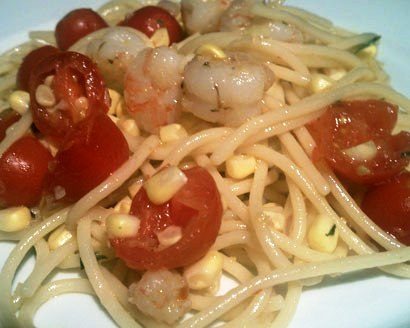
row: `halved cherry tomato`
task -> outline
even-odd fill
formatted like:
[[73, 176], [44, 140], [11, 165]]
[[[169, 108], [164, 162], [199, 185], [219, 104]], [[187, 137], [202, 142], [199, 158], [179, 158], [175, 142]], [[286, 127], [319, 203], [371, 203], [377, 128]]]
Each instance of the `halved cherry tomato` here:
[[6, 134], [6, 131], [11, 125], [19, 120], [21, 116], [16, 112], [10, 109], [4, 111], [0, 113], [0, 142], [3, 140]]
[[[401, 172], [410, 160], [403, 155], [410, 150], [410, 133], [402, 132], [397, 135], [390, 135], [397, 120], [397, 106], [378, 100], [361, 101], [339, 102], [328, 107], [324, 114], [308, 126], [309, 130], [317, 143], [317, 147], [314, 152], [314, 160], [325, 159], [334, 170], [343, 177], [351, 181], [361, 184], [372, 184], [381, 182]], [[349, 156], [345, 151], [350, 148], [369, 141], [373, 141], [377, 151], [368, 159], [356, 159]]]
[[129, 150], [128, 145], [122, 133], [106, 114], [100, 114], [85, 122], [71, 133], [56, 156], [52, 165], [48, 185], [49, 192], [53, 193], [56, 187], [62, 187], [65, 193], [63, 201], [72, 202], [76, 201], [103, 181], [126, 161], [129, 156]]
[[108, 27], [108, 25], [100, 15], [96, 12], [91, 9], [87, 8], [80, 8], [70, 12], [61, 19], [56, 26], [55, 33], [56, 40], [58, 47], [62, 50], [66, 50], [70, 47], [77, 41], [81, 38], [93, 32], [103, 28]]
[[137, 29], [145, 34], [150, 37], [159, 29], [164, 27], [167, 29], [171, 44], [177, 42], [181, 41], [183, 38], [183, 31], [181, 27], [177, 21], [169, 12], [162, 8], [155, 6], [147, 6], [142, 8], [135, 11], [134, 13], [127, 17], [121, 22], [117, 25], [124, 26], [128, 26]]
[[61, 51], [55, 47], [48, 45], [35, 49], [28, 54], [23, 60], [19, 68], [17, 75], [17, 88], [25, 91], [29, 91], [29, 80], [31, 73], [34, 69], [34, 68], [38, 66], [41, 61], [50, 56], [56, 54]]
[[388, 182], [378, 186], [372, 187], [365, 195], [361, 206], [364, 212], [378, 225], [387, 232], [393, 235], [401, 242], [409, 246], [410, 246], [410, 172], [406, 172], [395, 177]]
[[[97, 69], [96, 65], [87, 57], [81, 54], [73, 52], [61, 52], [57, 54], [49, 57], [40, 63], [33, 71], [31, 76], [29, 85], [31, 104], [31, 110], [33, 114], [33, 119], [36, 126], [42, 134], [57, 144], [61, 144], [64, 140], [67, 134], [77, 125], [81, 122], [99, 113], [105, 113], [109, 110], [110, 100], [109, 95], [102, 78]], [[42, 106], [37, 102], [36, 93], [37, 89], [45, 80], [49, 76], [54, 76], [51, 86], [53, 92], [56, 100], [55, 105], [48, 107]]]
[[45, 182], [45, 178], [48, 172], [48, 167], [49, 163], [52, 159], [50, 152], [35, 138], [31, 136], [25, 136], [13, 143], [0, 159], [0, 206], [17, 206], [21, 205], [28, 206], [35, 206], [40, 200]]
[[[161, 268], [172, 269], [192, 264], [204, 256], [215, 241], [221, 224], [222, 208], [220, 195], [213, 179], [205, 169], [198, 167], [183, 171], [188, 179], [187, 183], [183, 186], [171, 200], [163, 205], [157, 206], [150, 202], [143, 187], [134, 198], [131, 209], [131, 213], [141, 219], [140, 229], [135, 237], [123, 239], [112, 239], [111, 243], [115, 250], [117, 256], [124, 260], [128, 267], [140, 270], [153, 270]], [[177, 243], [164, 249], [157, 248], [159, 244], [156, 234], [171, 225], [179, 225], [182, 229], [182, 237]]]

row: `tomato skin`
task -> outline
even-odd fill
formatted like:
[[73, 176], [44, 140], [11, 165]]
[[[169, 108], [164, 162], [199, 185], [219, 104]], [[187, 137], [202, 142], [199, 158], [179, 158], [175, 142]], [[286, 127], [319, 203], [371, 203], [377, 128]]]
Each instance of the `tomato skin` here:
[[410, 172], [404, 172], [384, 184], [370, 188], [365, 195], [361, 206], [364, 212], [378, 225], [387, 232], [393, 235], [401, 242], [410, 247]]
[[[391, 133], [397, 120], [397, 107], [386, 102], [378, 100], [368, 100], [364, 101], [339, 102], [328, 107], [323, 115], [307, 126], [317, 144], [313, 157], [317, 162], [323, 159], [342, 177], [359, 184], [373, 184], [382, 182], [401, 172], [410, 161], [401, 154], [410, 150], [410, 133], [404, 132], [393, 136]], [[361, 161], [353, 159], [342, 151], [369, 141], [373, 141], [377, 150], [376, 155], [371, 159]]]
[[6, 134], [6, 131], [11, 125], [19, 120], [21, 116], [16, 112], [10, 109], [4, 111], [0, 113], [0, 142], [3, 140]]
[[50, 175], [48, 181], [48, 188], [49, 193], [53, 193], [56, 186], [64, 188], [65, 192], [65, 196], [61, 201], [68, 202], [75, 202], [103, 181], [129, 158], [129, 150], [127, 142], [121, 132], [107, 115], [100, 114], [85, 122], [71, 133], [54, 159]]
[[177, 21], [169, 12], [162, 8], [155, 6], [147, 6], [137, 10], [131, 15], [118, 24], [120, 26], [128, 26], [136, 29], [151, 37], [155, 32], [157, 30], [164, 27], [167, 29], [170, 40], [170, 44], [181, 41], [184, 37], [183, 31], [181, 27]]
[[[99, 113], [106, 113], [110, 105], [110, 100], [109, 95], [102, 78], [97, 69], [96, 65], [87, 57], [81, 54], [73, 52], [61, 52], [44, 60], [33, 70], [29, 83], [29, 89], [31, 102], [30, 107], [33, 114], [33, 120], [36, 126], [41, 133], [57, 145], [61, 144], [72, 129], [81, 122], [87, 120], [91, 117]], [[57, 107], [49, 108], [40, 105], [36, 99], [36, 91], [38, 86], [50, 75], [54, 76], [51, 88], [55, 96]], [[81, 97], [86, 97], [88, 106], [84, 109], [79, 109], [75, 102]]]
[[77, 41], [81, 38], [93, 32], [103, 28], [108, 27], [108, 25], [102, 17], [96, 12], [91, 9], [87, 8], [80, 8], [70, 12], [61, 19], [56, 26], [55, 33], [56, 40], [58, 47], [62, 50], [66, 50], [70, 47]]
[[29, 91], [29, 80], [31, 73], [38, 64], [43, 60], [50, 56], [58, 53], [59, 52], [58, 48], [48, 45], [35, 49], [25, 56], [19, 68], [17, 75], [17, 88], [25, 91]]
[[30, 207], [37, 205], [41, 198], [46, 176], [48, 173], [48, 166], [52, 158], [50, 152], [35, 138], [31, 136], [25, 136], [13, 143], [3, 155], [0, 159], [0, 206], [18, 206], [22, 205]]
[[[139, 270], [154, 270], [162, 268], [172, 269], [185, 266], [194, 263], [204, 256], [215, 241], [220, 227], [222, 214], [222, 206], [220, 196], [213, 179], [205, 169], [197, 167], [184, 171], [188, 181], [169, 202], [158, 206], [151, 203], [148, 198], [144, 189], [140, 190], [134, 198], [130, 212], [141, 219], [141, 224], [137, 236], [124, 239], [111, 239], [110, 241], [115, 250], [117, 256], [124, 260], [128, 267]], [[179, 225], [182, 229], [182, 237], [177, 243], [164, 249], [158, 249], [158, 240], [154, 237], [155, 233], [163, 230], [170, 225]]]

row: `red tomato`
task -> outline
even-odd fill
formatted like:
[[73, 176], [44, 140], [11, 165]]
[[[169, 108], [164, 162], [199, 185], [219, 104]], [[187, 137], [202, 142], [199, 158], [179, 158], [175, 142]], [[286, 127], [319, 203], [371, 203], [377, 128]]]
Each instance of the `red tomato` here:
[[[317, 143], [317, 147], [314, 153], [314, 160], [325, 159], [336, 172], [347, 179], [360, 184], [373, 184], [386, 180], [402, 171], [410, 160], [402, 155], [410, 150], [410, 133], [405, 132], [392, 136], [391, 132], [397, 120], [397, 107], [386, 102], [377, 100], [368, 100], [364, 101], [338, 102], [329, 107], [324, 114], [308, 126], [309, 130]], [[373, 158], [365, 160], [355, 159], [347, 155], [344, 150], [369, 141], [373, 141], [377, 151]]]
[[181, 27], [177, 21], [169, 12], [162, 8], [155, 6], [147, 6], [137, 10], [131, 15], [125, 18], [126, 19], [117, 25], [124, 26], [128, 26], [136, 29], [151, 37], [155, 32], [157, 30], [164, 27], [167, 29], [171, 44], [177, 42], [181, 41], [183, 38], [183, 31]]
[[[68, 132], [79, 123], [98, 113], [105, 113], [109, 110], [110, 100], [109, 95], [102, 78], [93, 62], [87, 57], [81, 54], [73, 52], [60, 52], [60, 53], [49, 57], [43, 61], [34, 69], [30, 79], [29, 87], [30, 91], [31, 107], [34, 123], [41, 133], [57, 144], [61, 144]], [[42, 106], [37, 102], [36, 93], [38, 86], [44, 83], [45, 79], [50, 75], [54, 76], [51, 88], [56, 99], [56, 105], [49, 107]]]
[[59, 49], [52, 46], [47, 45], [33, 50], [24, 58], [22, 63], [19, 68], [17, 75], [17, 88], [25, 91], [29, 91], [29, 81], [30, 75], [34, 68], [44, 59], [59, 52]]
[[11, 125], [19, 120], [21, 116], [17, 113], [14, 111], [10, 109], [11, 110], [6, 110], [0, 113], [0, 142], [3, 140], [6, 134], [6, 131]]
[[410, 172], [405, 172], [386, 183], [372, 188], [365, 194], [361, 207], [366, 214], [378, 225], [387, 232], [391, 234], [401, 242], [409, 246], [410, 246]]
[[[112, 239], [111, 243], [115, 250], [117, 256], [124, 260], [129, 267], [139, 270], [153, 270], [161, 268], [173, 269], [191, 264], [203, 257], [212, 245], [217, 237], [221, 222], [222, 208], [220, 196], [213, 179], [205, 169], [198, 167], [183, 171], [188, 179], [187, 183], [183, 186], [171, 200], [163, 205], [157, 206], [150, 202], [143, 187], [135, 196], [132, 204], [131, 213], [141, 219], [141, 224], [137, 236], [124, 239]], [[177, 243], [164, 249], [158, 249], [159, 243], [155, 233], [159, 232], [171, 225], [179, 225], [182, 229], [182, 237]]]
[[80, 8], [82, 9], [77, 9], [70, 12], [61, 19], [58, 23], [55, 30], [55, 34], [56, 40], [58, 47], [62, 50], [66, 50], [70, 47], [77, 41], [83, 37], [93, 32], [103, 28], [108, 27], [108, 25], [100, 15], [91, 9], [85, 8]]
[[56, 156], [52, 167], [48, 185], [49, 192], [53, 192], [56, 187], [62, 187], [65, 191], [65, 196], [63, 201], [72, 202], [76, 201], [103, 181], [113, 172], [123, 164], [129, 158], [129, 150], [127, 142], [121, 132], [107, 115], [102, 114], [96, 116], [85, 122], [70, 134], [66, 142]]
[[31, 136], [25, 136], [13, 143], [0, 159], [0, 206], [17, 206], [21, 205], [28, 206], [35, 206], [40, 200], [46, 176], [48, 172], [48, 168], [49, 162], [53, 159], [48, 150], [35, 138]]

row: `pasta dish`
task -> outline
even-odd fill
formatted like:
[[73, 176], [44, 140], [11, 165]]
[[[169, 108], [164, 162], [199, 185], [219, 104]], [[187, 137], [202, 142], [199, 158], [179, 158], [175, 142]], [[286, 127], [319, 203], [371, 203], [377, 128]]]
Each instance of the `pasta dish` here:
[[[0, 240], [17, 242], [0, 271], [0, 327], [34, 327], [34, 315], [43, 304], [59, 295], [72, 293], [93, 294], [118, 327], [289, 327], [304, 288], [319, 285], [328, 277], [373, 268], [396, 277], [410, 279], [410, 100], [389, 86], [389, 77], [376, 57], [380, 36], [373, 33], [353, 33], [314, 13], [276, 1], [238, 0], [202, 0], [160, 1], [112, 0], [96, 10], [78, 7], [61, 18], [53, 31], [30, 31], [30, 40], [0, 55]], [[29, 253], [35, 254], [35, 266], [24, 280], [15, 282], [20, 267]], [[57, 273], [77, 273], [75, 278], [52, 279]]]

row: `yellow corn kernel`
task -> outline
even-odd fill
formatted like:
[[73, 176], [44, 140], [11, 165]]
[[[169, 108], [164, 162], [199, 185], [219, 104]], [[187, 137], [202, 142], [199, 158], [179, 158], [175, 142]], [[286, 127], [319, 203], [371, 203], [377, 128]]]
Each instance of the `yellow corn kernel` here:
[[377, 149], [376, 146], [373, 141], [370, 141], [363, 143], [353, 147], [343, 150], [343, 152], [354, 160], [362, 161], [369, 160], [370, 160], [375, 157], [377, 153]]
[[319, 93], [330, 87], [333, 83], [333, 80], [324, 74], [315, 73], [311, 75], [311, 79], [310, 88], [313, 93]]
[[18, 90], [11, 93], [8, 99], [11, 108], [18, 113], [22, 115], [28, 111], [30, 104], [30, 96], [28, 92]]
[[315, 250], [322, 252], [328, 253], [332, 253], [336, 248], [338, 241], [338, 237], [339, 233], [334, 222], [331, 218], [326, 215], [320, 214], [313, 221], [309, 228], [307, 239], [310, 247]]
[[119, 121], [119, 125], [121, 129], [122, 130], [130, 135], [134, 137], [138, 137], [140, 135], [140, 131], [134, 119], [122, 119]]
[[283, 212], [282, 208], [276, 204], [274, 203], [265, 203], [262, 208], [264, 217], [267, 219], [274, 229], [280, 232], [284, 232], [286, 225], [286, 218], [282, 212]]
[[326, 69], [325, 72], [328, 76], [330, 78], [335, 81], [337, 81], [344, 77], [345, 76], [347, 72], [346, 69], [342, 68], [328, 68], [330, 69]]
[[126, 196], [115, 205], [114, 210], [115, 213], [123, 214], [127, 214], [129, 213], [131, 208], [132, 200], [130, 197]]
[[109, 109], [108, 114], [115, 115], [116, 113], [116, 109], [121, 100], [122, 97], [121, 96], [118, 92], [112, 89], [108, 89], [109, 95], [111, 99], [111, 105]]
[[54, 250], [60, 247], [69, 241], [73, 237], [70, 231], [68, 231], [64, 225], [62, 225], [51, 233], [48, 239], [48, 243], [49, 247], [50, 250]]
[[375, 58], [377, 54], [377, 47], [375, 44], [371, 44], [358, 52], [357, 54], [360, 58], [364, 59], [368, 59]]
[[144, 187], [147, 193], [148, 198], [155, 204], [158, 205], [165, 203], [170, 200], [187, 181], [187, 177], [185, 175], [177, 166], [171, 166], [163, 170], [162, 170], [149, 179], [144, 183]]
[[159, 242], [161, 246], [168, 247], [178, 242], [182, 237], [182, 231], [181, 227], [172, 225], [168, 227], [162, 231], [156, 234]]
[[222, 49], [215, 45], [211, 44], [203, 44], [203, 45], [199, 47], [196, 51], [197, 56], [198, 55], [207, 56], [211, 56], [217, 59], [224, 59], [227, 57], [225, 53]]
[[0, 230], [6, 232], [15, 232], [20, 231], [28, 227], [31, 221], [31, 215], [30, 210], [26, 207], [22, 206], [20, 207], [13, 207], [2, 210], [0, 210]]
[[208, 288], [214, 286], [215, 280], [219, 278], [222, 272], [223, 264], [223, 256], [219, 252], [211, 250], [202, 259], [195, 263], [190, 266], [186, 267], [183, 274], [188, 284], [189, 288], [197, 290], [202, 289]]
[[113, 213], [107, 217], [106, 221], [106, 225], [107, 233], [110, 238], [125, 238], [135, 236], [138, 232], [140, 225], [140, 220], [136, 217], [131, 215], [125, 214]]
[[226, 172], [228, 176], [237, 179], [242, 179], [254, 173], [256, 165], [256, 160], [254, 157], [245, 155], [235, 155], [231, 157], [226, 161]]
[[182, 139], [188, 136], [187, 132], [183, 126], [179, 124], [171, 124], [164, 126], [160, 127], [160, 131], [159, 132], [160, 138], [163, 143], [169, 143], [177, 141]]
[[152, 35], [150, 39], [155, 47], [165, 46], [169, 46], [170, 42], [168, 31], [166, 28], [161, 28], [157, 30], [156, 30], [154, 34]]

